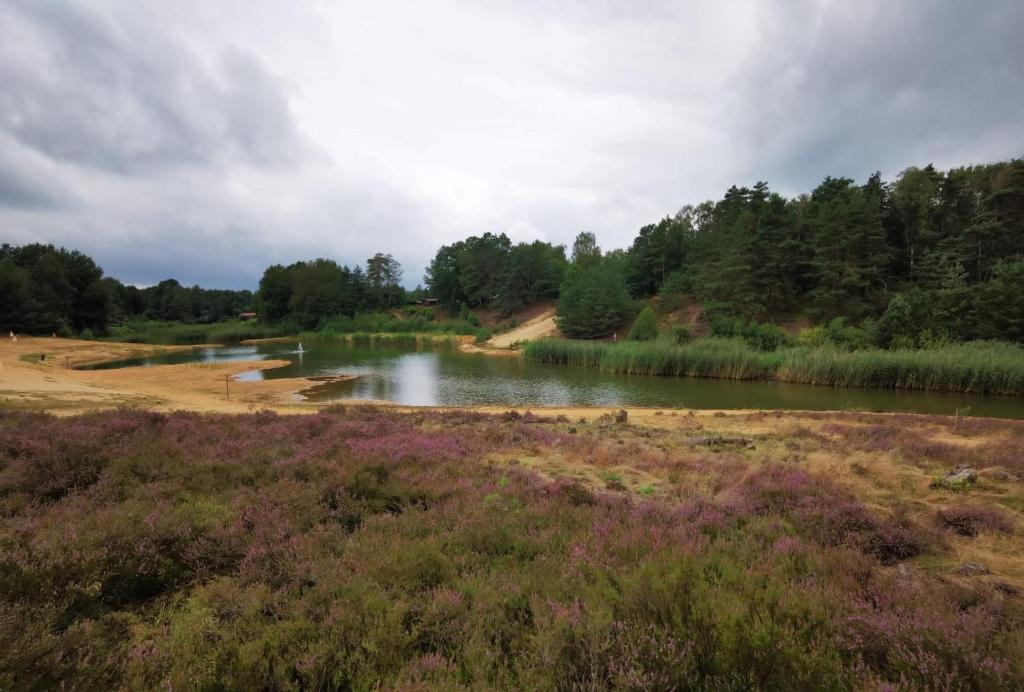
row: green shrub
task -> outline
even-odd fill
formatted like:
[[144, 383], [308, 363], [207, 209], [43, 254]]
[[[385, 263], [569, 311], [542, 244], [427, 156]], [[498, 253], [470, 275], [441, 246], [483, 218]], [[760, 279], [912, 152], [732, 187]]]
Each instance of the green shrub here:
[[680, 325], [674, 325], [669, 332], [671, 338], [675, 343], [680, 345], [688, 343], [691, 337], [690, 331], [686, 326]]
[[716, 315], [710, 321], [710, 331], [712, 336], [729, 337], [740, 337], [753, 347], [762, 351], [771, 351], [783, 346], [789, 345], [793, 342], [784, 331], [776, 325], [768, 323], [758, 323], [741, 318]]
[[628, 334], [628, 339], [632, 341], [648, 341], [656, 338], [658, 334], [657, 321], [653, 311], [650, 306], [646, 306], [639, 314], [635, 320]]

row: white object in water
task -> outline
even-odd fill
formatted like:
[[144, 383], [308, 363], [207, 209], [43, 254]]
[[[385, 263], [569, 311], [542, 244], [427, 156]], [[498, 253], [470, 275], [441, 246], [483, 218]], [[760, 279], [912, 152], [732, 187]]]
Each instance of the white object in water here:
[[304, 351], [304, 349], [301, 342], [299, 342], [298, 347], [298, 351], [299, 353], [303, 353]]

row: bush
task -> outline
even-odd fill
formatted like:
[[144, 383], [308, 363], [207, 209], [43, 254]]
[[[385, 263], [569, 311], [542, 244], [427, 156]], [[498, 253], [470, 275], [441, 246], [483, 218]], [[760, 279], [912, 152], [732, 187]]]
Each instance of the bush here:
[[710, 321], [710, 332], [714, 336], [743, 338], [750, 346], [762, 351], [771, 351], [791, 343], [789, 336], [780, 328], [776, 325], [768, 323], [758, 323], [739, 318], [716, 315]]
[[79, 338], [85, 340], [93, 340], [95, 337], [93, 332], [90, 328], [85, 328], [79, 333]]
[[686, 326], [680, 325], [676, 325], [670, 328], [670, 338], [677, 344], [682, 345], [688, 343], [690, 340], [691, 335], [689, 330]]
[[632, 341], [647, 341], [657, 338], [658, 332], [657, 321], [653, 311], [650, 306], [646, 306], [639, 314], [635, 320], [628, 334], [628, 339]]

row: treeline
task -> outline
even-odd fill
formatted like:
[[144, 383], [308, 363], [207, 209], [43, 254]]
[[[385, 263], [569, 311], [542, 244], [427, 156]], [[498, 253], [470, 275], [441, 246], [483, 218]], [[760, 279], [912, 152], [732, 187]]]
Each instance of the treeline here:
[[538, 241], [513, 245], [506, 234], [485, 233], [440, 248], [427, 269], [425, 279], [430, 296], [437, 299], [444, 307], [455, 308], [466, 305], [472, 308], [495, 308], [506, 315], [539, 300], [557, 297], [568, 266], [564, 246]]
[[0, 248], [0, 327], [32, 333], [106, 331], [109, 324], [135, 317], [188, 322], [218, 321], [255, 308], [263, 322], [294, 329], [315, 329], [338, 317], [390, 310], [418, 297], [431, 297], [465, 320], [478, 308], [506, 315], [537, 301], [558, 298], [558, 322], [567, 337], [596, 338], [625, 333], [644, 301], [657, 294], [667, 299], [696, 298], [709, 318], [735, 318], [757, 323], [801, 318], [828, 327], [827, 334], [888, 348], [977, 339], [1024, 340], [1024, 160], [938, 171], [931, 166], [907, 169], [891, 184], [876, 174], [860, 185], [848, 178], [827, 178], [809, 194], [787, 199], [764, 184], [729, 189], [721, 199], [691, 206], [641, 230], [628, 250], [601, 251], [592, 233], [579, 234], [568, 259], [565, 247], [540, 241], [513, 244], [505, 234], [484, 233], [440, 248], [425, 271], [426, 289], [407, 292], [401, 286], [402, 267], [391, 255], [380, 253], [353, 268], [325, 258], [266, 268], [256, 293], [188, 288], [171, 279], [143, 290], [104, 276], [99, 266], [85, 254], [40, 244]]
[[601, 252], [592, 233], [578, 236], [568, 263], [563, 248], [540, 242], [513, 246], [505, 235], [486, 234], [440, 248], [425, 275], [429, 294], [448, 306], [495, 307], [509, 312], [542, 298], [559, 297], [558, 320], [565, 335], [576, 338], [597, 338], [625, 332], [645, 299], [659, 294], [667, 298], [696, 298], [709, 318], [725, 317], [764, 322], [799, 318], [830, 327], [829, 334], [849, 333], [851, 325], [859, 325], [871, 346], [902, 347], [974, 339], [1024, 340], [1024, 200], [1024, 160], [938, 171], [932, 166], [906, 169], [894, 182], [884, 182], [877, 172], [861, 185], [848, 178], [827, 178], [809, 194], [788, 198], [771, 191], [766, 183], [730, 188], [721, 199], [683, 208], [678, 214], [642, 228], [628, 251]]
[[0, 325], [5, 330], [34, 334], [59, 333], [66, 336], [74, 334], [104, 335], [110, 326], [131, 319], [145, 319], [189, 322], [214, 322], [234, 317], [252, 306], [253, 293], [247, 290], [237, 291], [203, 289], [197, 286], [185, 287], [172, 278], [143, 289], [124, 284], [112, 277], [108, 277], [92, 258], [80, 252], [42, 244], [19, 246], [0, 245]]
[[267, 268], [260, 281], [256, 304], [262, 320], [273, 323], [287, 323], [299, 329], [314, 329], [323, 325], [331, 318], [384, 310], [404, 304], [409, 296], [400, 283], [402, 275], [401, 264], [389, 254], [377, 253], [367, 261], [366, 271], [358, 265], [352, 268], [324, 258], [294, 263], [288, 266], [274, 265]]
[[686, 207], [676, 215], [643, 228], [627, 252], [625, 281], [632, 296], [642, 299], [659, 293], [695, 295], [707, 312], [767, 321], [784, 316], [805, 316], [822, 325], [838, 317], [853, 323], [881, 319], [888, 326], [880, 338], [903, 345], [924, 338], [1024, 340], [1024, 171], [1024, 161], [1015, 161], [939, 171], [932, 167], [906, 169], [893, 183], [884, 183], [877, 173], [860, 186], [847, 178], [827, 178], [809, 194], [789, 199], [771, 191], [763, 181], [750, 188], [731, 187], [720, 201]]

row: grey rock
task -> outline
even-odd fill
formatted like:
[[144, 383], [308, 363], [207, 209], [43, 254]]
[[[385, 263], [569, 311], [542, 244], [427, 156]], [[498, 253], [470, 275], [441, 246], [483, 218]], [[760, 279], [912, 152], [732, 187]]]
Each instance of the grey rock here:
[[965, 488], [976, 483], [978, 479], [978, 473], [974, 468], [963, 465], [959, 465], [940, 479], [932, 483], [932, 487], [936, 487], [956, 490]]

